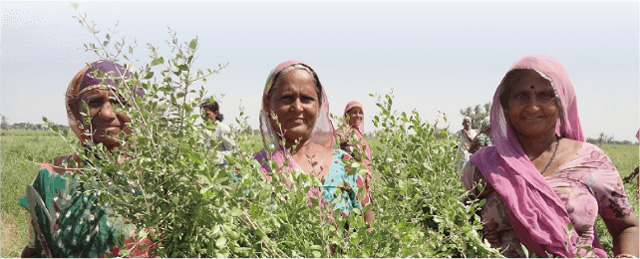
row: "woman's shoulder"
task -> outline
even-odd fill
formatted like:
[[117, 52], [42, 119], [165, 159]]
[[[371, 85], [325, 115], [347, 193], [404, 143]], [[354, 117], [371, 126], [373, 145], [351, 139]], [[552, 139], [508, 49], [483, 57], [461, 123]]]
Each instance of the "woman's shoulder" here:
[[73, 166], [71, 161], [76, 160], [74, 161], [78, 162], [79, 158], [76, 154], [71, 154], [73, 155], [62, 156], [54, 158], [52, 161], [47, 161], [40, 164], [40, 169], [46, 169], [50, 171], [50, 172], [54, 172], [63, 175], [67, 172], [73, 171], [78, 168]]

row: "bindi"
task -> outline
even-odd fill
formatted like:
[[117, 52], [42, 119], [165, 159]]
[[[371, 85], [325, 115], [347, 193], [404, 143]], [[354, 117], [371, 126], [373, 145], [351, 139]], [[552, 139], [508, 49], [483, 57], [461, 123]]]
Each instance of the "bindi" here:
[[534, 90], [532, 89], [535, 89], [535, 86], [531, 85], [530, 88], [530, 89]]

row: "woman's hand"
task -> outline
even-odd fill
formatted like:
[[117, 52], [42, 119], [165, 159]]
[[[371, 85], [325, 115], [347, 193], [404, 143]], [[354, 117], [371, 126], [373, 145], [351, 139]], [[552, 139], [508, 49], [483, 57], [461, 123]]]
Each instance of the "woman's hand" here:
[[638, 246], [639, 240], [639, 234], [638, 219], [633, 212], [632, 214], [623, 219], [603, 219], [613, 239], [613, 250], [614, 256], [622, 254], [626, 254], [639, 257], [639, 250]]

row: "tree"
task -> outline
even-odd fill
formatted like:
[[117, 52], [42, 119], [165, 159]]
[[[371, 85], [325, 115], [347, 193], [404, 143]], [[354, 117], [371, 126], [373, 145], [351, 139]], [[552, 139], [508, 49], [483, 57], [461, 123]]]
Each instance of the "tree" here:
[[478, 104], [473, 107], [469, 106], [465, 109], [460, 109], [460, 114], [464, 116], [468, 116], [472, 118], [472, 128], [478, 128], [478, 127], [483, 119], [489, 116], [491, 107], [491, 102], [489, 102], [482, 105]]

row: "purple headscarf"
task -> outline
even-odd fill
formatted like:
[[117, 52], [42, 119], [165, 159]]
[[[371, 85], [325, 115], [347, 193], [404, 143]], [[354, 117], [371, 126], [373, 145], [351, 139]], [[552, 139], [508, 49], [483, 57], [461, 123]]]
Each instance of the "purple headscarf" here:
[[[470, 161], [480, 170], [482, 174], [500, 196], [508, 210], [510, 221], [521, 242], [530, 250], [542, 257], [546, 257], [546, 252], [564, 257], [573, 257], [577, 252], [575, 245], [577, 235], [573, 229], [567, 230], [570, 220], [563, 204], [554, 191], [547, 183], [541, 174], [525, 154], [513, 130], [505, 117], [504, 110], [500, 101], [500, 96], [505, 86], [503, 80], [494, 94], [490, 117], [494, 146], [483, 148], [470, 157]], [[561, 63], [549, 56], [543, 55], [526, 56], [515, 62], [509, 71], [516, 69], [528, 69], [535, 70], [544, 78], [550, 81], [557, 97], [560, 114], [556, 126], [556, 134], [560, 136], [583, 142], [584, 138], [578, 115], [575, 91], [566, 70]], [[607, 257], [607, 255], [596, 240], [594, 244], [594, 252], [597, 257]], [[569, 231], [574, 232], [569, 239], [568, 235]], [[569, 245], [565, 246], [567, 240]]]

